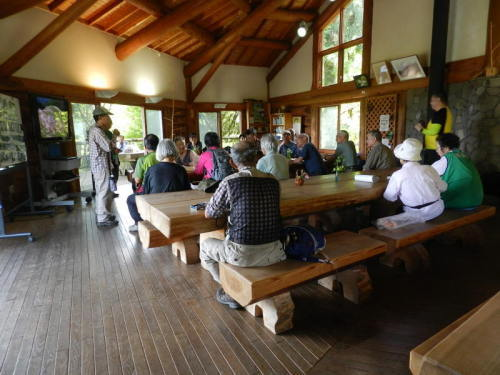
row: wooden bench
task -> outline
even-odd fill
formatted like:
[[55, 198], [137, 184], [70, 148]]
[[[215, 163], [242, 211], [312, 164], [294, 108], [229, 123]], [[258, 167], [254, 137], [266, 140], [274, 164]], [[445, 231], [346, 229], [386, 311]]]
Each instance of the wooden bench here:
[[381, 258], [381, 262], [391, 267], [404, 263], [407, 272], [412, 273], [422, 266], [426, 267], [429, 263], [429, 256], [422, 242], [443, 234], [452, 232], [459, 229], [461, 239], [470, 243], [479, 243], [482, 232], [476, 227], [471, 228], [471, 230], [464, 230], [464, 226], [470, 225], [494, 215], [497, 209], [492, 206], [481, 206], [473, 210], [453, 210], [449, 209], [437, 218], [427, 222], [414, 224], [403, 227], [393, 230], [379, 230], [374, 227], [367, 228], [360, 231], [363, 234], [386, 242], [388, 247], [388, 253], [385, 257]]
[[446, 327], [413, 349], [410, 353], [409, 367], [413, 375], [448, 374], [472, 374], [477, 375], [500, 374], [500, 336], [497, 331], [500, 324], [500, 292], [490, 299]]
[[[264, 325], [274, 333], [280, 333], [292, 328], [294, 305], [288, 290], [300, 284], [316, 279], [322, 279], [321, 285], [325, 286], [332, 285], [334, 279], [339, 275], [345, 272], [350, 273], [350, 270], [340, 272], [336, 275], [333, 274], [347, 267], [386, 252], [386, 246], [384, 242], [362, 235], [346, 231], [342, 231], [328, 235], [326, 249], [322, 251], [323, 256], [330, 260], [330, 263], [317, 263], [288, 260], [272, 265], [264, 267], [238, 267], [223, 263], [219, 264], [221, 284], [225, 291], [255, 316], [263, 315]], [[338, 282], [352, 282], [357, 283], [357, 277], [339, 277]], [[356, 286], [344, 285], [344, 290], [352, 289]]]

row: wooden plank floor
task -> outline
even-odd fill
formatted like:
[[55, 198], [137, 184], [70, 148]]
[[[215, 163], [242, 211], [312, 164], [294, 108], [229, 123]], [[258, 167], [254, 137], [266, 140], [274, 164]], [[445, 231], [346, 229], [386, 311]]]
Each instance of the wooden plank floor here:
[[[262, 322], [244, 311], [233, 311], [217, 303], [213, 297], [217, 286], [199, 265], [185, 265], [171, 255], [169, 247], [143, 250], [136, 235], [128, 234], [127, 227], [132, 223], [124, 205], [129, 186], [122, 185], [115, 203], [121, 220], [118, 228], [97, 229], [92, 207], [78, 207], [70, 214], [61, 209], [54, 218], [42, 217], [20, 218], [8, 226], [8, 232], [31, 230], [39, 237], [33, 244], [21, 239], [0, 240], [0, 374], [206, 374], [231, 374], [408, 374], [408, 353], [411, 348], [490, 295], [500, 287], [498, 277], [498, 255], [496, 266], [488, 257], [485, 264], [481, 257], [462, 252], [451, 271], [443, 260], [437, 264], [441, 271], [427, 274], [420, 281], [397, 272], [390, 272], [374, 263], [370, 268], [378, 290], [373, 300], [361, 308], [333, 298], [326, 290], [312, 283], [295, 290], [293, 296], [296, 306], [295, 328], [290, 332], [276, 337], [263, 327]], [[459, 268], [475, 269], [467, 275], [457, 275], [464, 285], [452, 280]], [[433, 286], [436, 279], [443, 284], [437, 288]], [[480, 265], [471, 267], [471, 259]]]

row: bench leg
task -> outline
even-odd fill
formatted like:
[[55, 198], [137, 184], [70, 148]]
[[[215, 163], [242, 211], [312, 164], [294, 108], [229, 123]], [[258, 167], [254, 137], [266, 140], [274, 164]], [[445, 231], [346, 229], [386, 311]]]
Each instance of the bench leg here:
[[269, 298], [247, 306], [246, 310], [256, 317], [263, 316], [264, 326], [275, 334], [278, 334], [284, 332], [293, 328], [293, 322], [294, 304], [291, 297], [290, 292], [287, 292], [282, 294]]
[[396, 249], [395, 251], [380, 258], [380, 263], [392, 268], [397, 267], [403, 263], [405, 267], [406, 272], [413, 274], [422, 268], [426, 269], [430, 267], [430, 259], [429, 254], [425, 247], [421, 244], [415, 244], [404, 248]]
[[480, 226], [476, 224], [469, 224], [469, 225], [459, 228], [453, 230], [440, 236], [440, 241], [448, 245], [451, 245], [458, 242], [463, 247], [467, 249], [471, 249], [482, 248], [484, 245], [484, 240], [485, 238], [484, 233]]
[[358, 304], [366, 300], [370, 296], [373, 289], [370, 277], [365, 266], [358, 266], [318, 280], [318, 284], [342, 296], [352, 302]]
[[193, 264], [199, 262], [199, 254], [198, 237], [192, 237], [172, 243], [172, 253], [176, 256], [180, 256], [182, 262], [186, 264]]

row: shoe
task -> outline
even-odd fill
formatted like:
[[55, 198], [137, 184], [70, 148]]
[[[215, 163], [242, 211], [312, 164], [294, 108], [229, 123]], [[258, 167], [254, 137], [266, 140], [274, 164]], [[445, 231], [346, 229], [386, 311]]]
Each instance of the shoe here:
[[107, 220], [111, 220], [112, 221], [116, 220], [116, 216], [114, 215], [109, 215], [107, 218]]
[[118, 224], [118, 221], [116, 220], [104, 220], [106, 221], [97, 222], [97, 226], [100, 227], [107, 227], [114, 226]]
[[136, 224], [129, 226], [128, 230], [130, 231], [128, 232], [138, 232], [138, 225]]
[[114, 192], [112, 198], [116, 198], [119, 197], [119, 194], [115, 193]]
[[218, 288], [216, 294], [216, 300], [220, 303], [226, 305], [228, 305], [229, 308], [234, 309], [240, 309], [243, 307], [242, 306], [227, 294], [225, 292], [222, 288]]

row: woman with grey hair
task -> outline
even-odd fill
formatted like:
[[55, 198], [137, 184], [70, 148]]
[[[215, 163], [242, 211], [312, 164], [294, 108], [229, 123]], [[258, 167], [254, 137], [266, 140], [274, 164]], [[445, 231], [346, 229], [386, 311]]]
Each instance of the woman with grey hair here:
[[271, 134], [265, 134], [261, 139], [261, 149], [264, 155], [257, 163], [257, 169], [263, 172], [272, 174], [276, 179], [281, 180], [289, 178], [289, 162], [287, 158], [277, 152], [278, 150], [278, 142], [276, 138]]
[[[156, 157], [159, 162], [148, 169], [145, 175], [143, 186], [144, 190], [143, 194], [148, 194], [189, 190], [190, 185], [186, 170], [175, 162], [179, 154], [173, 141], [169, 139], [164, 139], [159, 142], [156, 151]], [[131, 215], [135, 223], [129, 227], [129, 232], [138, 232], [137, 223], [142, 220], [137, 209], [135, 195], [132, 195], [127, 198], [127, 204]]]

